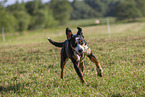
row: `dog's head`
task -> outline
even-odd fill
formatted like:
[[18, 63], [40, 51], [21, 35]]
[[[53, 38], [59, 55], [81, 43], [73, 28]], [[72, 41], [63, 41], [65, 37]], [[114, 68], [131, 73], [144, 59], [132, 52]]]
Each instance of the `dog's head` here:
[[80, 55], [84, 53], [84, 47], [86, 44], [86, 42], [85, 42], [82, 30], [80, 27], [77, 27], [78, 31], [76, 35], [75, 33], [74, 36], [72, 32], [69, 28], [66, 28], [66, 32], [67, 40], [68, 40], [71, 47], [78, 55]]

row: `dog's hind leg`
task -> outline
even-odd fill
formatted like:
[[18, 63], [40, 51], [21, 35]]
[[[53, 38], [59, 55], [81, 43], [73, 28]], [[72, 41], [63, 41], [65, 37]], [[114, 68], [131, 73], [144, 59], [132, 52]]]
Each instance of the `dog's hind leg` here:
[[66, 63], [68, 59], [65, 53], [63, 48], [62, 47], [61, 56], [61, 78], [64, 79], [64, 76], [65, 72], [64, 71]]
[[86, 56], [89, 57], [90, 60], [95, 63], [97, 68], [97, 72], [98, 76], [102, 77], [103, 75], [103, 71], [99, 62], [93, 54], [92, 53]]
[[64, 79], [64, 76], [65, 72], [64, 71], [67, 59], [68, 58], [64, 59], [61, 63], [61, 78]]
[[81, 82], [86, 84], [86, 82], [81, 71], [79, 67], [79, 65], [78, 61], [77, 61], [73, 58], [71, 58], [72, 63], [73, 61], [74, 67], [75, 69], [81, 81]]

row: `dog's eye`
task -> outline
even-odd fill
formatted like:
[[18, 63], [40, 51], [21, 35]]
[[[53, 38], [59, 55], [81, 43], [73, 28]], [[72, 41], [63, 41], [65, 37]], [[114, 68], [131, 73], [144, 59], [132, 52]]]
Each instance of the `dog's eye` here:
[[78, 46], [77, 45], [77, 42], [76, 41], [75, 43], [71, 45], [74, 47]]
[[83, 45], [83, 41], [81, 40], [79, 40], [79, 44]]
[[75, 40], [74, 47], [78, 46], [77, 45], [77, 42]]
[[77, 45], [77, 40], [76, 42], [74, 38], [71, 43], [73, 47], [76, 47]]

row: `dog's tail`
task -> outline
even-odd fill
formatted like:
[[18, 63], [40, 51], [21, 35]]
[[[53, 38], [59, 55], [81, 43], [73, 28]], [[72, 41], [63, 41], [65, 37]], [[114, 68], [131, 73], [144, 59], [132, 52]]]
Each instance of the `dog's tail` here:
[[63, 47], [64, 42], [56, 42], [52, 40], [48, 37], [47, 39], [48, 39], [50, 43], [57, 47]]

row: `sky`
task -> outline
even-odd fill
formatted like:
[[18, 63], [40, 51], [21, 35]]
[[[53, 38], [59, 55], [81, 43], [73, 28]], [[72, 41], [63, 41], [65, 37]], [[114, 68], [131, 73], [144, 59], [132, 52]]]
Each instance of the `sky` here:
[[[6, 1], [5, 6], [15, 4], [16, 2], [16, 0], [7, 0], [7, 3]], [[43, 3], [46, 3], [50, 1], [51, 0], [42, 0]], [[24, 0], [24, 2], [32, 1], [34, 0]], [[21, 3], [23, 1], [21, 0], [17, 0]], [[2, 0], [0, 0], [0, 1], [4, 1]], [[71, 1], [73, 0], [69, 0]]]

